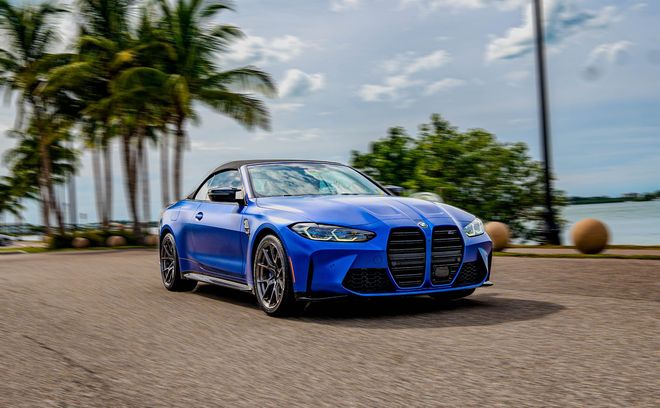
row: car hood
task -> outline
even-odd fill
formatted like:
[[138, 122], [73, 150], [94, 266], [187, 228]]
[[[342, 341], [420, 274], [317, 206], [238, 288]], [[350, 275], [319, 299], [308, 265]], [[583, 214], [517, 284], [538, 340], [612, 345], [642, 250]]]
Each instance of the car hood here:
[[434, 224], [443, 222], [445, 223], [453, 219], [440, 206], [430, 202], [416, 199], [393, 196], [350, 196], [309, 196], [287, 197], [269, 197], [256, 199], [257, 206], [266, 209], [288, 212], [303, 221], [307, 221], [346, 226], [356, 226], [365, 225], [392, 220], [428, 221]]

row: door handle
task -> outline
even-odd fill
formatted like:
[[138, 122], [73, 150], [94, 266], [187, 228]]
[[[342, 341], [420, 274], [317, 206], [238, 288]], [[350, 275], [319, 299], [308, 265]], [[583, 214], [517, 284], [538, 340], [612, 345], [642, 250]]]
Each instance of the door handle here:
[[197, 220], [201, 220], [203, 218], [203, 214], [202, 212], [198, 212], [195, 216], [195, 217]]

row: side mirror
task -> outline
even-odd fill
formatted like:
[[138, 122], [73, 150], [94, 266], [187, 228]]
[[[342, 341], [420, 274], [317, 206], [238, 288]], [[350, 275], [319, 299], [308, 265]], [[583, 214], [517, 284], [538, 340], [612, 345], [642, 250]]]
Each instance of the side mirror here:
[[225, 188], [213, 188], [208, 191], [208, 196], [211, 201], [216, 202], [238, 203], [242, 203], [244, 199], [244, 194], [243, 190], [230, 187]]
[[399, 196], [403, 195], [403, 194], [405, 190], [403, 187], [391, 185], [387, 185], [389, 186], [385, 186], [385, 187], [388, 191], [394, 195]]

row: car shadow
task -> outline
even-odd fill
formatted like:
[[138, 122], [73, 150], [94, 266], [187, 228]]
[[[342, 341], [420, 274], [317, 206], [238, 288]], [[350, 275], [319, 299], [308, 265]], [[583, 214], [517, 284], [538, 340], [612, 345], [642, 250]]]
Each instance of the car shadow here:
[[422, 296], [406, 298], [389, 298], [345, 301], [333, 303], [313, 303], [297, 319], [328, 325], [366, 328], [428, 328], [481, 326], [496, 325], [509, 322], [532, 320], [537, 319], [559, 312], [565, 308], [561, 305], [547, 301], [500, 297], [494, 294], [476, 294], [467, 298], [446, 302], [439, 301], [429, 297]]
[[[426, 296], [392, 298], [350, 299], [316, 302], [310, 303], [301, 313], [287, 318], [286, 320], [337, 326], [382, 329], [413, 328], [428, 328], [482, 326], [495, 325], [510, 322], [539, 319], [566, 309], [559, 304], [541, 300], [521, 299], [509, 296], [501, 297], [496, 294], [478, 292], [470, 297], [449, 302], [442, 302]], [[201, 296], [254, 309], [259, 310], [254, 297], [250, 294], [212, 285], [200, 284], [194, 293]]]
[[200, 296], [241, 306], [257, 309], [259, 308], [254, 297], [251, 293], [244, 292], [237, 290], [216, 285], [199, 282], [192, 293]]

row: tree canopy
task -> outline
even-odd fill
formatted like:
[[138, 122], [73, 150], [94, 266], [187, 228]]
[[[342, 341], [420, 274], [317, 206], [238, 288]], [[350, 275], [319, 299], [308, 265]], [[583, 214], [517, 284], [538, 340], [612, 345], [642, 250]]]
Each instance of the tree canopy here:
[[[530, 157], [527, 145], [521, 142], [505, 143], [498, 141], [495, 135], [483, 129], [472, 129], [462, 132], [438, 114], [433, 114], [429, 123], [422, 124], [416, 137], [409, 136], [402, 127], [391, 128], [385, 138], [373, 142], [366, 153], [352, 151], [351, 160], [353, 165], [385, 184], [400, 185], [410, 191], [425, 191], [437, 193], [448, 203], [466, 210], [487, 221], [500, 221], [509, 225], [516, 237], [531, 239], [538, 238], [538, 229], [542, 220], [544, 195], [542, 165]], [[558, 206], [564, 205], [565, 200], [563, 193], [555, 191], [554, 198]]]

